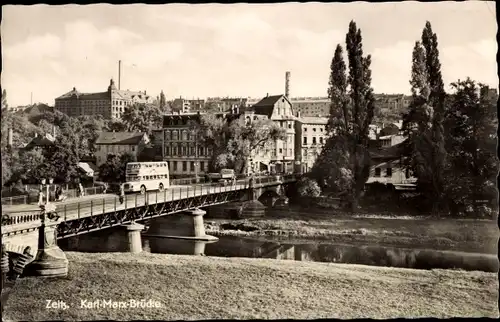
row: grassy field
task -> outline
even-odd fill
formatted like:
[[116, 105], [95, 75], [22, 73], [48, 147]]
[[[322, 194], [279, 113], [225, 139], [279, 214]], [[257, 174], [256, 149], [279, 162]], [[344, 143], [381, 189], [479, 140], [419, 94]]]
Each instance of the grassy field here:
[[386, 246], [424, 248], [431, 249], [497, 254], [499, 233], [497, 221], [475, 219], [471, 220], [464, 219], [397, 217], [375, 216], [356, 216], [336, 215], [330, 212], [306, 211], [297, 212], [291, 211], [274, 211], [261, 218], [254, 218], [234, 220], [214, 219], [206, 219], [206, 233], [221, 236], [227, 235], [236, 236], [281, 236], [285, 238], [326, 240], [330, 242], [376, 244]]
[[[122, 253], [88, 254], [67, 252], [70, 263], [68, 278], [51, 279], [27, 278], [20, 280], [4, 312], [4, 318], [17, 321], [76, 320], [132, 320], [258, 319], [373, 318], [420, 317], [498, 317], [498, 283], [497, 274], [448, 270], [414, 270], [339, 264], [271, 260], [266, 259], [220, 258], [166, 255], [145, 253], [137, 254]], [[80, 307], [80, 300], [98, 300], [125, 301], [129, 299], [160, 301], [162, 308], [119, 309], [107, 308], [86, 309]], [[67, 303], [68, 309], [46, 309], [46, 300], [61, 300]]]

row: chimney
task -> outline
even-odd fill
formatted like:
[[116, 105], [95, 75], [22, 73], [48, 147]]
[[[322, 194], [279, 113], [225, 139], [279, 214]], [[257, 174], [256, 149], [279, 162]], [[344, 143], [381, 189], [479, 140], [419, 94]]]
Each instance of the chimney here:
[[9, 128], [8, 133], [8, 146], [11, 147], [13, 146], [13, 129], [11, 128]]
[[266, 97], [269, 97], [269, 93], [266, 93]]
[[120, 84], [121, 86], [121, 60], [119, 60], [118, 73], [118, 90], [120, 90], [121, 89]]
[[290, 87], [289, 89], [290, 81], [290, 73], [291, 75], [290, 71], [287, 71], [285, 77], [285, 96], [289, 99], [290, 99], [289, 95]]

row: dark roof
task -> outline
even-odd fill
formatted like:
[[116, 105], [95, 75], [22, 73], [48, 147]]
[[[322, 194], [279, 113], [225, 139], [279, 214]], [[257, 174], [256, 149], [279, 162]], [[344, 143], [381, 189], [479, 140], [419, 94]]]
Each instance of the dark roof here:
[[26, 108], [22, 111], [24, 114], [28, 114], [29, 116], [33, 116], [47, 113], [48, 112], [54, 112], [54, 108], [50, 106], [43, 104], [35, 104], [37, 105], [33, 105]]
[[369, 149], [370, 155], [372, 159], [398, 159], [403, 155], [404, 149], [404, 142], [400, 142], [402, 143], [396, 144], [396, 145], [384, 148], [373, 148]]
[[34, 138], [27, 144], [25, 148], [28, 149], [32, 148], [36, 146], [53, 146], [55, 141], [55, 139], [49, 134], [45, 135], [47, 136], [38, 136]]
[[270, 118], [272, 115], [275, 104], [282, 98], [285, 96], [283, 95], [272, 95], [274, 96], [269, 96], [265, 97], [251, 107], [251, 109], [256, 113], [254, 114], [266, 115]]
[[102, 132], [98, 138], [95, 144], [114, 145], [112, 144], [119, 145], [138, 145], [144, 136], [146, 134], [142, 132]]

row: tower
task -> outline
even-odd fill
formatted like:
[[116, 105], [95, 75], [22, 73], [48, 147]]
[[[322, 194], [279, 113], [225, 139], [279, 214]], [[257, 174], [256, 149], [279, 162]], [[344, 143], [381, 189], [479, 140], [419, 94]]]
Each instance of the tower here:
[[289, 97], [290, 91], [290, 87], [289, 89], [290, 83], [290, 71], [287, 71], [285, 75], [285, 96], [289, 99], [290, 99], [290, 95]]
[[118, 71], [118, 90], [122, 89], [121, 88], [120, 86], [121, 84], [121, 60], [119, 60]]

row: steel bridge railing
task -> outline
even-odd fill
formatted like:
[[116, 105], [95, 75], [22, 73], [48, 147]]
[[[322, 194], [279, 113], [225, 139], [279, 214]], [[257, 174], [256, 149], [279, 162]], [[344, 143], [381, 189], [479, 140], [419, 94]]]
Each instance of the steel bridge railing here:
[[[180, 200], [194, 197], [214, 194], [218, 194], [231, 191], [244, 190], [250, 188], [250, 183], [248, 178], [246, 179], [241, 179], [226, 184], [216, 183], [202, 183], [188, 186], [174, 187], [169, 188], [162, 191], [150, 191], [143, 195], [139, 194], [130, 194], [124, 196], [123, 202], [120, 202], [119, 196], [109, 196], [102, 198], [79, 202], [56, 204], [56, 212], [62, 217], [63, 221], [80, 219], [117, 211]], [[277, 175], [279, 176], [255, 177], [254, 179], [253, 188], [258, 188], [275, 184], [283, 184], [296, 181], [296, 175]], [[40, 214], [32, 214], [6, 215], [2, 215], [2, 226], [8, 226], [40, 221]]]

